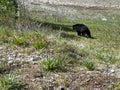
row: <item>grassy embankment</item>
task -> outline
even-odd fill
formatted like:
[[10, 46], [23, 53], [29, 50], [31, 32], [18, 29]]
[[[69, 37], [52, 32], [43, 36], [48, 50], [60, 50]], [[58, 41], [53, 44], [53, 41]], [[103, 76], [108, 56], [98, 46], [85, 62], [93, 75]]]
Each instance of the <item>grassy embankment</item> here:
[[[100, 18], [91, 18], [83, 15], [83, 18], [80, 18], [74, 17], [74, 20], [70, 20], [72, 19], [67, 16], [61, 17], [59, 18], [57, 15], [55, 16], [46, 17], [41, 15], [37, 20], [43, 23], [41, 28], [29, 32], [25, 31], [24, 32], [20, 32], [6, 28], [0, 28], [0, 41], [1, 45], [7, 46], [8, 48], [19, 49], [19, 48], [25, 51], [23, 52], [28, 55], [33, 52], [38, 52], [39, 54], [44, 53], [48, 53], [47, 57], [43, 58], [37, 62], [38, 68], [42, 69], [45, 72], [49, 71], [53, 71], [53, 74], [56, 70], [59, 73], [66, 71], [66, 73], [73, 72], [81, 72], [81, 70], [91, 70], [95, 71], [99, 66], [101, 69], [101, 65], [107, 69], [111, 68], [113, 67], [118, 68], [120, 63], [119, 58], [120, 60], [120, 21], [119, 14], [108, 10], [91, 10], [87, 10], [82, 12], [84, 13], [82, 14], [86, 14], [89, 12], [93, 11], [93, 13], [91, 13], [91, 17], [93, 17], [94, 13], [100, 13], [104, 16], [105, 16], [107, 20], [103, 20]], [[6, 85], [8, 84], [3, 82], [6, 80], [11, 77], [6, 76], [6, 73], [14, 72], [19, 74], [16, 69], [22, 67], [12, 66], [12, 68], [9, 67], [7, 58], [6, 57], [4, 62], [1, 58], [0, 64], [0, 68], [1, 76], [5, 76], [3, 79], [1, 78], [0, 86], [3, 90], [7, 90], [4, 88], [8, 88], [10, 87]], [[76, 23], [83, 23], [87, 25], [90, 28], [92, 36], [94, 37], [94, 39], [90, 39], [85, 37], [81, 37], [77, 36], [76, 32], [72, 31], [71, 30], [71, 26]], [[14, 81], [11, 81], [11, 86], [14, 86], [11, 88], [17, 88], [13, 85]], [[16, 85], [20, 86], [21, 84], [19, 81]], [[14, 79], [9, 79], [8, 81], [12, 80]], [[22, 74], [23, 72], [18, 71]], [[35, 75], [35, 70], [34, 72], [33, 72]], [[62, 81], [66, 83], [64, 80]], [[19, 61], [22, 62], [24, 61]]]

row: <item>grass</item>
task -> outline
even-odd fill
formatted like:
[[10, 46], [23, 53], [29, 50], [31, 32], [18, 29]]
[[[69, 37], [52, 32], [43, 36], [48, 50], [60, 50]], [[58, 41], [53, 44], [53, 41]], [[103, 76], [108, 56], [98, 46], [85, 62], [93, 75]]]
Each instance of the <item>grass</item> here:
[[20, 90], [24, 87], [24, 84], [18, 80], [14, 78], [16, 77], [15, 76], [11, 74], [5, 76], [2, 76], [0, 79], [0, 89], [3, 90], [14, 90], [12, 89], [17, 90], [19, 89]]
[[87, 69], [91, 71], [95, 70], [95, 63], [94, 62], [89, 60], [85, 60], [83, 63], [83, 64]]
[[[84, 67], [91, 71], [96, 71], [94, 70], [102, 64], [104, 69], [105, 65], [109, 63], [109, 67], [114, 65], [115, 69], [117, 63], [119, 67], [120, 60], [119, 62], [120, 56], [119, 57], [120, 45], [120, 27], [119, 13], [118, 11], [106, 10], [95, 10], [87, 9], [83, 10], [77, 8], [78, 11], [74, 18], [71, 18], [72, 15], [67, 14], [67, 16], [61, 15], [56, 15], [54, 12], [49, 18], [47, 13], [44, 17], [44, 13], [36, 13], [38, 22], [43, 24], [42, 25], [40, 29], [39, 27], [38, 30], [26, 31], [21, 32], [13, 30], [6, 28], [0, 27], [0, 44], [3, 45], [9, 45], [11, 49], [13, 46], [19, 47], [24, 51], [29, 52], [28, 48], [30, 48], [30, 53], [39, 52], [40, 55], [44, 55], [43, 56], [40, 60], [41, 61], [36, 61], [35, 64], [31, 64], [30, 62], [28, 66], [21, 66], [20, 70], [21, 70], [25, 71], [26, 69], [27, 74], [31, 74], [25, 80], [29, 82], [31, 82], [28, 80], [35, 80], [37, 84], [36, 86], [44, 83], [47, 88], [47, 83], [44, 82], [43, 78], [44, 79], [48, 79], [47, 78], [46, 76], [40, 77], [40, 75], [36, 75], [39, 82], [38, 83], [35, 77], [34, 79], [34, 74], [38, 74], [35, 72], [30, 72], [32, 71], [36, 71], [35, 67], [37, 67], [37, 69], [44, 68], [43, 72], [49, 71], [53, 74], [57, 76], [59, 79], [56, 85], [61, 85], [59, 83], [61, 79], [60, 75], [63, 75], [63, 78], [65, 78], [65, 82], [70, 85], [73, 83], [73, 84], [77, 85], [76, 82], [81, 83], [77, 79], [74, 75], [81, 73], [85, 71]], [[8, 67], [9, 68], [8, 64], [6, 62], [1, 64], [0, 65], [0, 70], [3, 77], [0, 83], [1, 87], [3, 90], [7, 90], [7, 88], [14, 87], [15, 78], [12, 76], [3, 76], [5, 70], [9, 71]], [[77, 23], [83, 23], [87, 25], [90, 29], [91, 32], [94, 39], [91, 39], [83, 37], [77, 36], [76, 32], [72, 31], [71, 26]], [[102, 20], [103, 16], [107, 19], [106, 21]], [[116, 89], [120, 88], [119, 87], [119, 84], [118, 82]], [[48, 78], [52, 78], [51, 73], [48, 77]], [[36, 65], [40, 64], [37, 62], [41, 63], [39, 67]], [[42, 70], [41, 70], [37, 72], [40, 74]], [[19, 82], [17, 82], [17, 87], [19, 86]], [[68, 81], [66, 78], [68, 74]], [[42, 77], [42, 82], [40, 83], [39, 83], [41, 80]], [[66, 69], [67, 67], [67, 73], [66, 71], [65, 73]], [[10, 70], [10, 71], [14, 71], [15, 70]], [[73, 73], [73, 77], [72, 75], [71, 73]], [[70, 78], [70, 82], [69, 84], [69, 80]], [[3, 59], [2, 56], [1, 59]], [[83, 15], [80, 14], [82, 13]], [[95, 18], [93, 17], [96, 16]], [[18, 68], [20, 67], [15, 67]]]
[[8, 37], [12, 35], [12, 33], [9, 29], [8, 31], [7, 28], [4, 28], [0, 27], [1, 31], [0, 29], [0, 40], [4, 43], [8, 43], [9, 42], [9, 38]]
[[64, 71], [65, 68], [68, 63], [68, 60], [64, 57], [56, 56], [58, 57], [46, 58], [42, 60], [42, 64], [45, 69], [49, 71], [58, 71], [56, 70], [60, 71]]
[[27, 46], [27, 43], [24, 37], [19, 37], [21, 38], [17, 38], [13, 40], [13, 44], [20, 46]]
[[115, 86], [115, 90], [119, 90], [120, 88], [120, 82], [118, 82], [116, 88]]
[[38, 40], [40, 41], [36, 41], [33, 43], [33, 47], [36, 49], [39, 49], [46, 48], [47, 44], [46, 42], [42, 41]]
[[4, 74], [5, 72], [10, 70], [10, 68], [8, 64], [8, 61], [6, 60], [2, 61], [1, 59], [0, 64], [0, 74]]
[[105, 50], [101, 50], [103, 51], [99, 52], [98, 56], [97, 54], [98, 59], [99, 59], [105, 62], [106, 63], [114, 64], [118, 61], [119, 61], [116, 57], [115, 53], [114, 53], [111, 51]]

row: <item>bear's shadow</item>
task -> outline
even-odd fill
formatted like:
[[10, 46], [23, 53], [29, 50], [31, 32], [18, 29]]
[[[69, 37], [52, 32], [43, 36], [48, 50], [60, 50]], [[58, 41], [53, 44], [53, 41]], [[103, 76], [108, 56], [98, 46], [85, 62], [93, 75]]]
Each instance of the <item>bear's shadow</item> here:
[[65, 33], [66, 32], [58, 32], [57, 36], [68, 39], [75, 39], [79, 38], [77, 35]]
[[93, 36], [89, 37], [85, 35], [86, 36], [80, 36], [78, 37], [83, 37], [91, 39], [98, 39], [94, 37]]
[[69, 31], [73, 31], [71, 27], [72, 26], [67, 25], [57, 24], [48, 22], [44, 22], [36, 21], [36, 25], [37, 24], [39, 28], [49, 27], [53, 29], [54, 30], [58, 30]]

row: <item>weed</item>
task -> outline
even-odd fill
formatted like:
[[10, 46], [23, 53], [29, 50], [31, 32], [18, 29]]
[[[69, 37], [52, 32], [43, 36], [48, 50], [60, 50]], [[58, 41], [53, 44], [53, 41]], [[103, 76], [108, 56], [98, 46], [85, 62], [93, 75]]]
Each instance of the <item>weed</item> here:
[[4, 43], [8, 43], [9, 41], [7, 37], [8, 36], [0, 36], [1, 41]]
[[84, 66], [91, 71], [95, 69], [95, 63], [89, 60], [85, 60], [83, 63]]
[[1, 31], [0, 29], [0, 35], [4, 35], [8, 36], [8, 37], [12, 35], [12, 31], [10, 29], [6, 28], [4, 28], [0, 27]]
[[59, 64], [60, 66], [60, 61], [59, 60], [61, 59], [50, 58], [46, 58], [48, 59], [44, 59], [43, 64], [46, 69], [50, 71], [54, 70], [60, 67]]
[[15, 75], [11, 74], [4, 76], [0, 78], [0, 89], [3, 90], [20, 90], [22, 87], [23, 85], [24, 87], [23, 82], [22, 84], [19, 80], [15, 79]]
[[47, 46], [46, 42], [42, 41], [37, 41], [33, 42], [33, 47], [36, 49], [41, 49]]
[[13, 41], [14, 44], [20, 46], [27, 46], [27, 43], [25, 38], [23, 37], [18, 37], [20, 38], [15, 38]]
[[8, 43], [9, 42], [9, 38], [7, 37], [10, 37], [12, 34], [13, 33], [9, 30], [5, 28], [1, 28], [0, 26], [0, 40], [4, 43]]
[[58, 70], [62, 69], [61, 70], [65, 68], [65, 65], [69, 62], [67, 62], [66, 58], [63, 58], [59, 56], [60, 57], [47, 58], [43, 59], [43, 62], [42, 63], [44, 68], [48, 70], [49, 71]]

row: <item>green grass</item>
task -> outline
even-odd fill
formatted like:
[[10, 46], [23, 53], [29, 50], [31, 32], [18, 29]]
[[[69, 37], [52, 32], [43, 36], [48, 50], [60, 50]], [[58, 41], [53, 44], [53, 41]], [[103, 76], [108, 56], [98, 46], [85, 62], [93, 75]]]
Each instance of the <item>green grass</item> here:
[[7, 37], [10, 37], [12, 36], [12, 31], [9, 29], [0, 27], [0, 42], [7, 43], [8, 43], [10, 38]]
[[87, 69], [91, 71], [95, 70], [95, 63], [94, 62], [89, 60], [85, 60], [83, 63], [83, 64]]
[[[118, 45], [120, 44], [119, 41], [120, 43], [119, 37], [120, 39], [120, 32], [119, 28], [120, 24], [119, 16], [120, 12], [117, 10], [103, 10], [93, 9], [95, 10], [89, 9], [83, 9], [77, 8], [78, 12], [76, 15], [71, 18], [71, 13], [69, 16], [69, 14], [65, 16], [66, 15], [57, 15], [54, 13], [52, 13], [54, 14], [48, 17], [44, 17], [44, 15], [48, 15], [43, 12], [44, 13], [43, 15], [38, 13], [36, 11], [35, 14], [37, 13], [37, 17], [36, 15], [37, 20], [38, 20], [43, 23], [47, 23], [49, 24], [48, 26], [54, 25], [53, 24], [58, 26], [58, 27], [62, 26], [61, 30], [64, 31], [67, 29], [62, 27], [66, 27], [71, 28], [72, 25], [78, 23], [83, 23], [87, 25], [89, 27], [93, 37], [94, 37], [98, 40], [96, 40], [97, 43], [101, 42], [101, 44], [107, 45], [109, 48], [114, 47], [120, 49], [120, 47]], [[107, 19], [106, 21], [102, 20], [102, 18], [106, 18]], [[72, 35], [74, 33], [72, 32], [68, 30], [68, 33], [71, 32]], [[59, 28], [58, 28], [56, 29], [55, 30], [55, 31], [59, 31]], [[54, 28], [49, 27], [47, 28], [52, 28], [50, 29], [54, 30]], [[57, 19], [58, 17], [60, 20], [59, 22]], [[74, 9], [76, 10], [76, 8], [71, 8]], [[34, 13], [33, 14], [34, 16]], [[61, 17], [63, 18], [60, 18]]]
[[10, 68], [8, 64], [8, 61], [6, 60], [2, 61], [1, 59], [0, 64], [0, 74], [4, 74], [5, 72], [10, 70]]
[[120, 82], [117, 82], [117, 84], [114, 90], [119, 90], [120, 88]]
[[[44, 71], [63, 71], [67, 68], [68, 72], [70, 71], [68, 70], [79, 72], [82, 68], [86, 67], [90, 71], [94, 70], [102, 64], [105, 66], [106, 64], [112, 67], [114, 65], [117, 69], [120, 63], [119, 58], [120, 60], [120, 26], [120, 18], [119, 20], [120, 15], [116, 12], [109, 11], [105, 10], [100, 11], [98, 10], [81, 10], [78, 12], [82, 11], [83, 15], [86, 15], [82, 18], [79, 12], [78, 16], [79, 14], [80, 16], [78, 17], [70, 18], [68, 14], [68, 16], [62, 16], [53, 15], [48, 17], [48, 13], [45, 17], [44, 15], [38, 16], [37, 20], [42, 23], [45, 24], [42, 28], [38, 28], [38, 30], [28, 31], [19, 32], [8, 28], [4, 28], [0, 27], [0, 41], [1, 45], [7, 44], [11, 47], [18, 46], [16, 47], [21, 47], [23, 50], [27, 48], [34, 48], [35, 49], [31, 51], [33, 52], [35, 51], [37, 52], [39, 51], [41, 55], [47, 55], [41, 59], [43, 60], [40, 60], [40, 67], [44, 68]], [[83, 23], [87, 25], [90, 29], [92, 36], [96, 39], [91, 39], [79, 36], [77, 36], [76, 32], [69, 29], [72, 25], [77, 23]], [[3, 79], [3, 81], [1, 77], [1, 88], [9, 88], [9, 84], [5, 84], [3, 83], [9, 81], [8, 75], [6, 78], [6, 75]], [[5, 62], [0, 65], [0, 69], [4, 74], [4, 70], [9, 70], [8, 67]], [[104, 17], [103, 16], [107, 17], [107, 21], [103, 21], [100, 16]], [[119, 82], [117, 86], [116, 88], [119, 88]], [[9, 82], [13, 82], [14, 80], [13, 79]], [[97, 15], [94, 19], [93, 15], [94, 16]], [[12, 86], [11, 83], [10, 86]], [[88, 15], [89, 17], [86, 16]], [[29, 51], [28, 49], [26, 50]], [[4, 64], [3, 66], [1, 65]]]
[[116, 54], [111, 51], [105, 50], [101, 50], [103, 51], [99, 52], [97, 56], [98, 58], [99, 59], [105, 62], [106, 63], [114, 64], [118, 61], [119, 61], [116, 56]]
[[45, 69], [49, 71], [58, 71], [56, 70], [60, 71], [64, 71], [65, 68], [68, 63], [68, 62], [67, 58], [66, 58], [62, 56], [63, 57], [58, 56], [56, 57], [49, 58], [45, 58], [42, 60], [42, 64]]
[[24, 83], [20, 82], [19, 80], [15, 79], [15, 76], [11, 74], [8, 75], [0, 77], [0, 89], [3, 90], [18, 90], [19, 89], [20, 90], [24, 87]]
[[42, 40], [37, 41], [33, 42], [33, 46], [35, 49], [39, 49], [46, 48], [47, 47], [47, 43]]
[[13, 40], [13, 44], [20, 46], [27, 46], [27, 43], [24, 37], [21, 37], [17, 38]]

